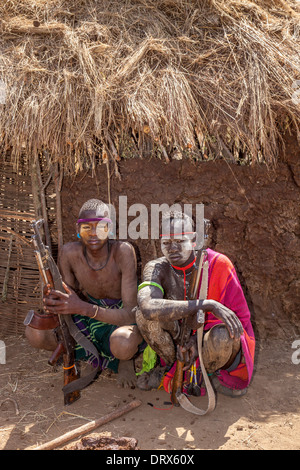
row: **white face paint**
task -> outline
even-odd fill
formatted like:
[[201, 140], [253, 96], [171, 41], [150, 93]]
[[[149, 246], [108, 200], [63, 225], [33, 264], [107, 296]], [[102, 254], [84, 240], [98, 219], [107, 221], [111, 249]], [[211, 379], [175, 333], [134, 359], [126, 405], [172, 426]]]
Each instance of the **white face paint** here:
[[168, 260], [172, 265], [178, 266], [182, 266], [187, 262], [190, 257], [193, 250], [193, 246], [192, 245], [191, 240], [163, 239], [161, 242], [161, 249], [163, 254]]
[[185, 223], [184, 231], [181, 220], [176, 220], [168, 227], [162, 227], [161, 249], [163, 254], [173, 266], [183, 266], [189, 259], [193, 252], [194, 248], [194, 233], [190, 225], [187, 227]]

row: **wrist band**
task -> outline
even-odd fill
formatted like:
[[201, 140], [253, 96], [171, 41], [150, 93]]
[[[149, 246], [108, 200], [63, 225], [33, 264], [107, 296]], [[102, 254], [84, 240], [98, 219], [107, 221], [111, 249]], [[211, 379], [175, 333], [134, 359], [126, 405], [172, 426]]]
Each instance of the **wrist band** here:
[[95, 314], [94, 315], [90, 317], [92, 319], [96, 317], [98, 313], [99, 307], [98, 305], [94, 305], [93, 307], [95, 307]]

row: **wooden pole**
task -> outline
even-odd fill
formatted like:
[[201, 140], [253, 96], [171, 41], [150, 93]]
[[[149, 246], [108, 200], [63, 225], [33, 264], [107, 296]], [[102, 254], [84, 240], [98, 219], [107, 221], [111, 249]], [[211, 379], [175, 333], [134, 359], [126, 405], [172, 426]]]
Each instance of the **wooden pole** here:
[[[35, 212], [35, 219], [43, 218], [44, 222], [41, 228], [41, 233], [44, 235], [46, 244], [49, 248], [51, 253], [52, 248], [51, 243], [51, 237], [49, 228], [47, 207], [46, 203], [45, 190], [43, 186], [42, 178], [42, 174], [38, 155], [32, 157], [31, 162], [31, 169], [32, 189], [33, 201]], [[40, 275], [41, 289], [41, 296], [43, 296], [43, 280]]]
[[11, 235], [10, 240], [8, 255], [8, 260], [3, 283], [2, 294], [1, 298], [2, 302], [5, 302], [7, 298], [7, 293], [9, 276], [10, 268], [10, 263], [12, 250], [13, 240], [13, 235]]
[[52, 450], [56, 448], [61, 446], [67, 442], [82, 435], [92, 431], [98, 427], [111, 421], [136, 408], [143, 403], [139, 400], [134, 400], [123, 407], [116, 410], [98, 419], [81, 426], [53, 440], [39, 446], [30, 450]]
[[62, 219], [61, 198], [61, 192], [62, 180], [63, 172], [59, 167], [58, 163], [56, 163], [55, 166], [55, 173], [54, 177], [56, 196], [56, 217], [57, 221], [58, 243], [58, 256], [60, 253], [61, 249], [63, 245], [63, 234]]
[[35, 168], [36, 170], [36, 176], [39, 187], [39, 192], [40, 200], [42, 215], [44, 222], [44, 226], [43, 226], [45, 237], [46, 244], [49, 248], [51, 253], [52, 249], [51, 242], [51, 237], [49, 229], [48, 218], [47, 207], [45, 193], [45, 189], [43, 185], [42, 176], [39, 159], [38, 155], [36, 158]]
[[35, 219], [39, 219], [43, 216], [41, 202], [39, 192], [39, 185], [37, 173], [37, 158], [33, 156], [30, 161], [31, 165], [31, 172], [32, 190], [33, 202], [35, 213]]

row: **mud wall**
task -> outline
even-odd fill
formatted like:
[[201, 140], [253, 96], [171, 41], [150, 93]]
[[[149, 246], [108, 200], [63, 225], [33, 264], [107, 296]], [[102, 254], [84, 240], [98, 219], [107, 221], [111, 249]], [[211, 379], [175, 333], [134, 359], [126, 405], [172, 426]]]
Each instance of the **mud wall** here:
[[[110, 179], [111, 202], [118, 213], [119, 195], [127, 196], [128, 207], [135, 203], [141, 203], [148, 207], [153, 203], [161, 204], [186, 203], [196, 204], [202, 202], [205, 206], [205, 216], [212, 222], [210, 247], [229, 256], [235, 266], [249, 305], [256, 334], [261, 338], [276, 337], [288, 338], [299, 333], [300, 287], [300, 226], [299, 222], [300, 208], [299, 200], [300, 172], [296, 153], [290, 153], [288, 161], [279, 163], [275, 170], [267, 169], [264, 165], [251, 167], [231, 165], [224, 161], [198, 163], [184, 160], [167, 163], [156, 159], [148, 160], [131, 159], [120, 163], [119, 168], [121, 181], [114, 174]], [[108, 187], [107, 170], [105, 165], [100, 165], [95, 174], [81, 174], [75, 178], [65, 178], [62, 194], [64, 242], [76, 239], [75, 225], [79, 209], [87, 199], [95, 197], [107, 202]], [[137, 251], [140, 270], [148, 260], [161, 255], [158, 240], [154, 243], [149, 240], [132, 241]]]

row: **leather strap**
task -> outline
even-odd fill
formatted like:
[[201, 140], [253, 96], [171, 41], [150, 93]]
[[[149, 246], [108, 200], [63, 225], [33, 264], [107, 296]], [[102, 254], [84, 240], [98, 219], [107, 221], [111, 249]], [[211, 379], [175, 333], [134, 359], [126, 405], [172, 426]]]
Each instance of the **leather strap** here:
[[[206, 409], [201, 409], [193, 405], [190, 401], [187, 396], [180, 391], [176, 392], [176, 397], [181, 407], [190, 412], [194, 414], [203, 416], [210, 413], [214, 410], [216, 404], [215, 393], [211, 383], [204, 366], [202, 354], [202, 345], [204, 326], [204, 320], [201, 325], [197, 330], [197, 334], [198, 352], [201, 369], [203, 376], [208, 396], [208, 404]], [[199, 299], [203, 300], [207, 298], [208, 282], [208, 261], [205, 261], [202, 266], [198, 266], [200, 270], [203, 269], [202, 276], [201, 288], [200, 290]], [[202, 310], [198, 311], [205, 317]]]
[[69, 315], [65, 315], [64, 318], [67, 324], [70, 334], [75, 341], [77, 343], [85, 349], [86, 353], [92, 354], [97, 361], [97, 367], [93, 367], [92, 371], [86, 375], [75, 380], [76, 381], [71, 382], [63, 387], [63, 393], [67, 394], [77, 390], [82, 390], [94, 380], [99, 369], [100, 362], [99, 353], [94, 345], [78, 328], [73, 321], [72, 317]]

